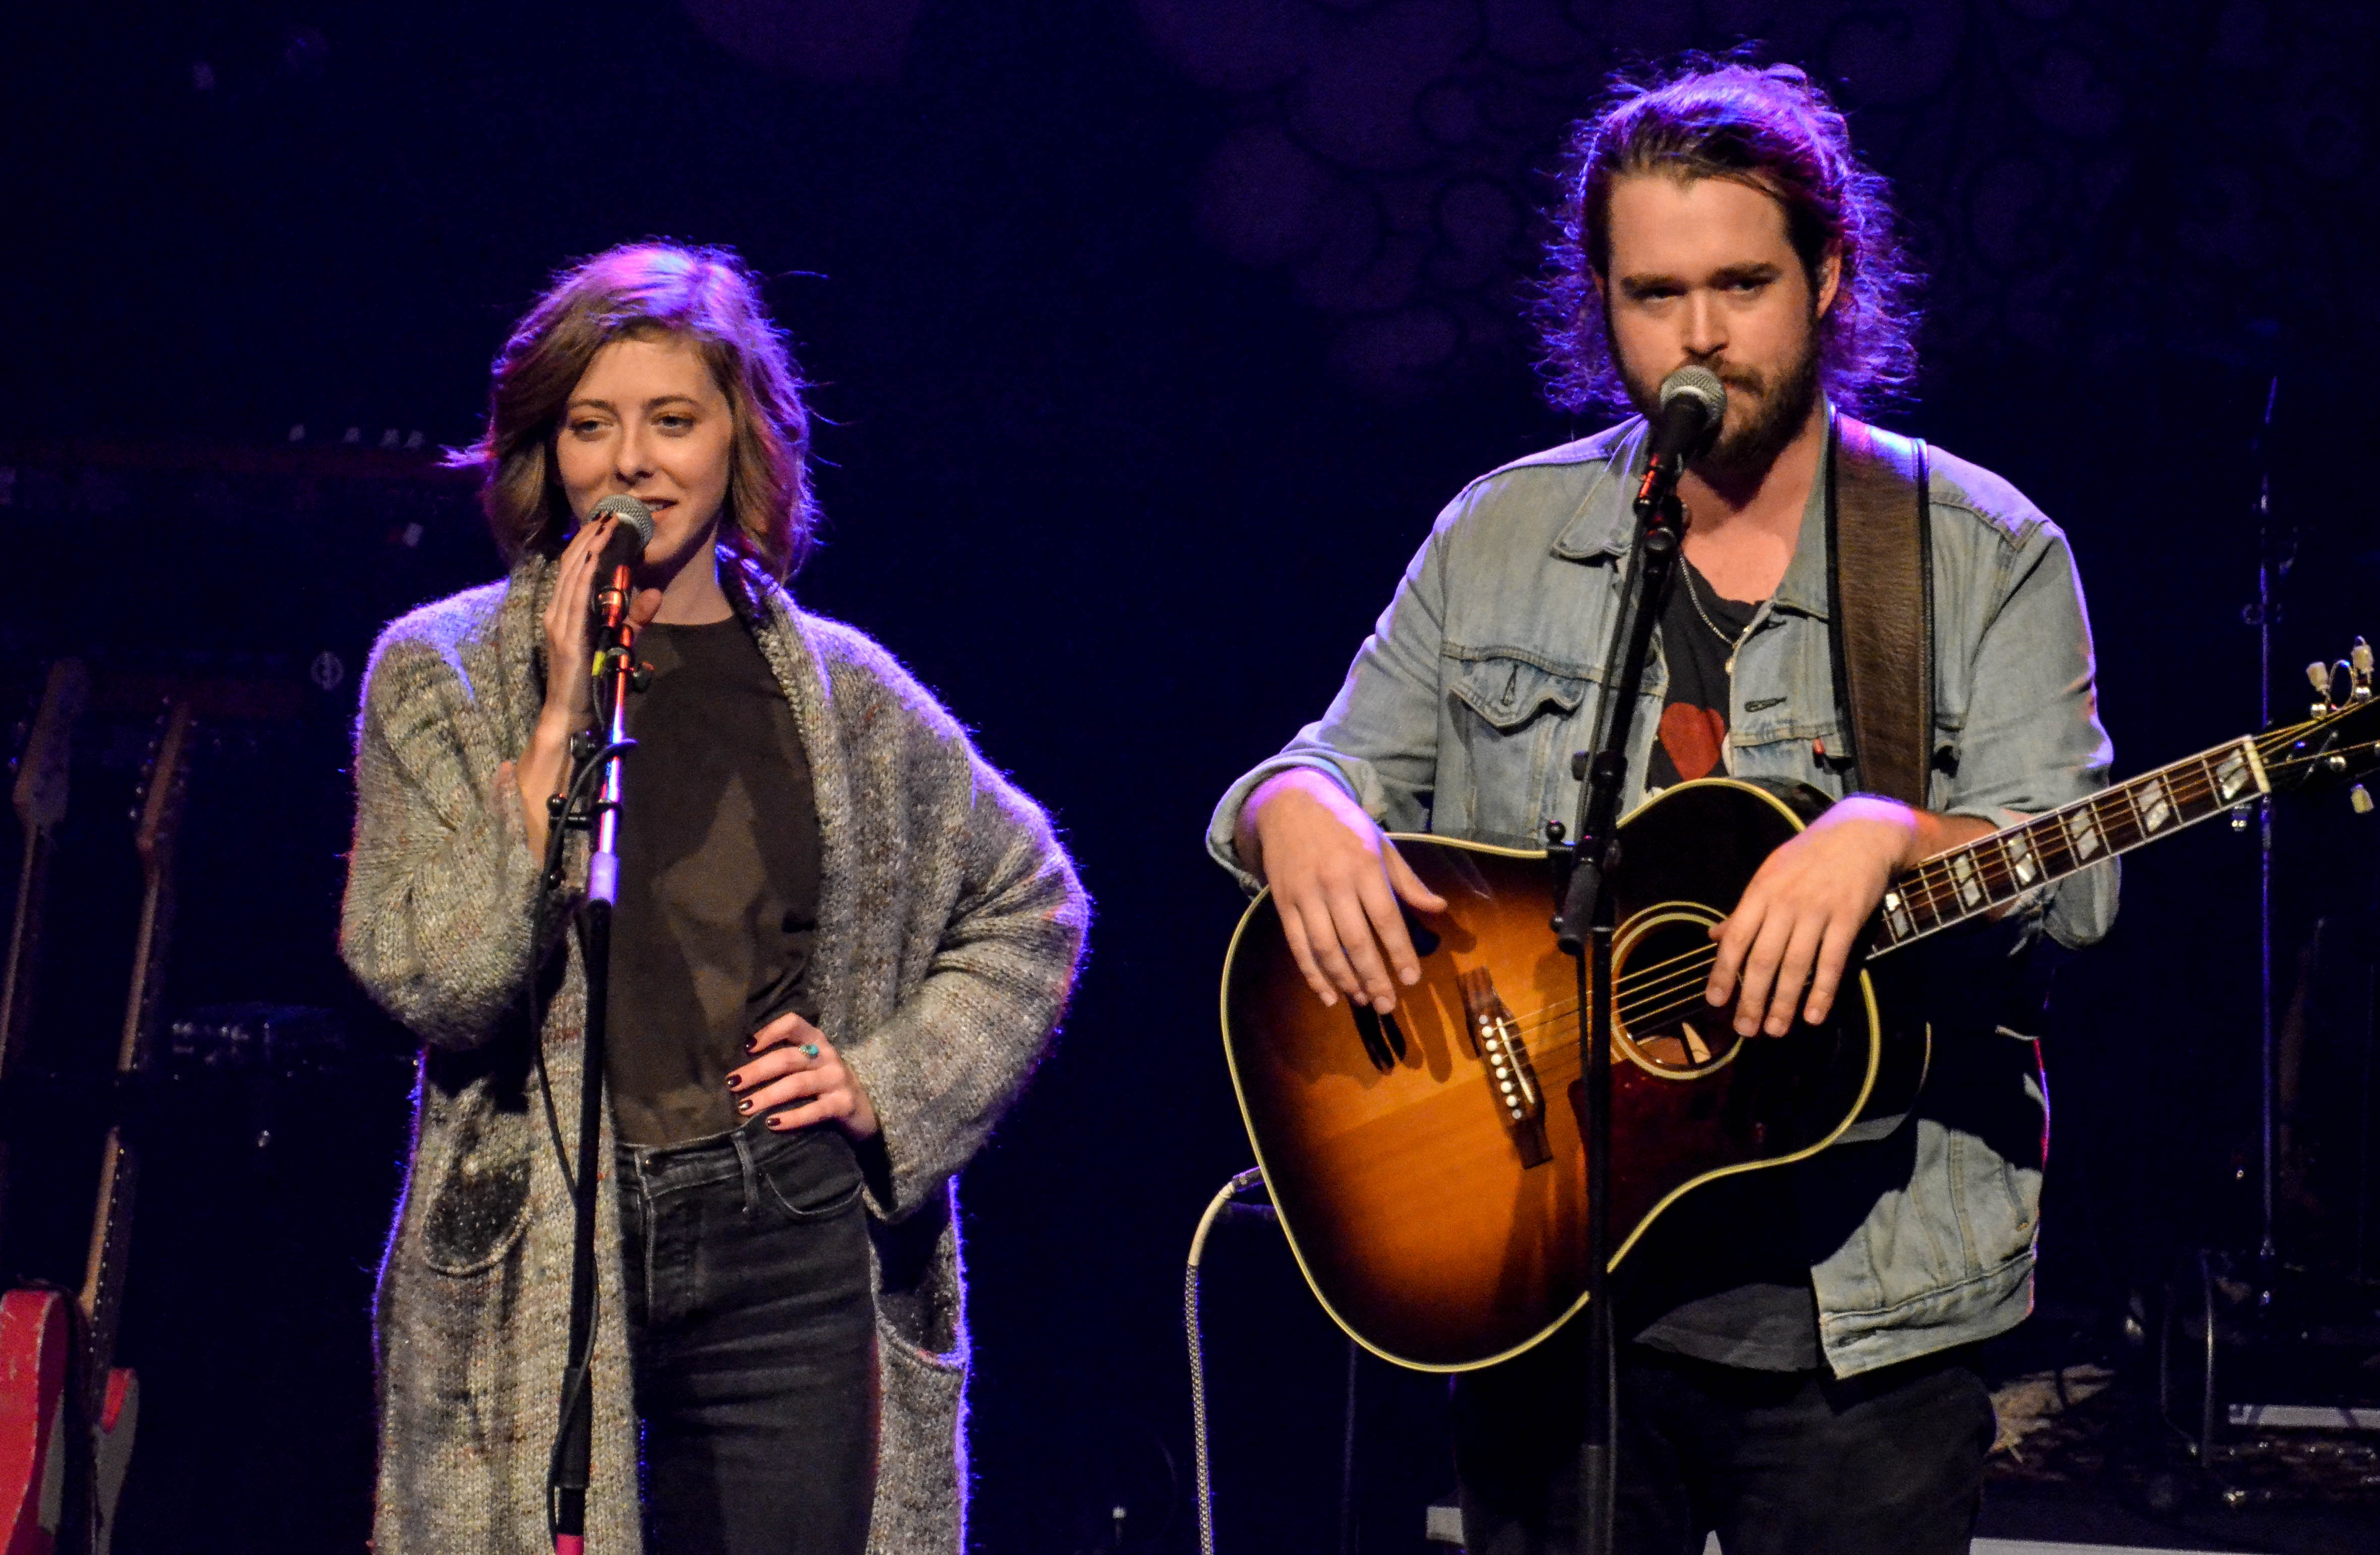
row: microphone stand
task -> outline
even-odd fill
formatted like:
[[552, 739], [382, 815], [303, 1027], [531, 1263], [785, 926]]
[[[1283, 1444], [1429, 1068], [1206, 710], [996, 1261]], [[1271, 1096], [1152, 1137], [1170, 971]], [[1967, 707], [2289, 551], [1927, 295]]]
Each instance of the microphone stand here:
[[575, 1215], [566, 1363], [560, 1395], [560, 1422], [549, 1473], [548, 1498], [555, 1555], [583, 1555], [587, 1496], [591, 1480], [591, 1361], [597, 1287], [596, 1247], [611, 930], [619, 881], [618, 831], [622, 802], [621, 756], [635, 745], [625, 731], [627, 695], [643, 682], [632, 654], [636, 629], [629, 620], [630, 571], [622, 562], [594, 600], [601, 620], [593, 666], [597, 700], [606, 724], [600, 744], [583, 734], [574, 741], [579, 759], [601, 764], [601, 790], [589, 810], [570, 823], [592, 827], [587, 893], [577, 919], [586, 991], [577, 1161], [573, 1184]]
[[[1636, 703], [1658, 616], [1680, 553], [1685, 516], [1674, 489], [1683, 460], [1672, 458], [1653, 462], [1636, 496], [1637, 541], [1607, 663], [1618, 664], [1620, 674], [1600, 703], [1596, 749], [1572, 755], [1572, 775], [1584, 780], [1566, 881], [1553, 926], [1559, 946], [1575, 961], [1580, 1010], [1588, 1013], [1582, 1034], [1583, 1119], [1587, 1158], [1586, 1305], [1588, 1333], [1585, 1391], [1587, 1408], [1580, 1466], [1580, 1550], [1583, 1555], [1610, 1555], [1614, 1548], [1615, 1461], [1617, 1399], [1615, 1337], [1606, 1286], [1610, 1258], [1611, 1059], [1614, 1009], [1610, 996], [1615, 913], [1607, 878], [1621, 863], [1616, 831]], [[1548, 841], [1559, 849], [1563, 838], [1560, 821], [1548, 823]]]

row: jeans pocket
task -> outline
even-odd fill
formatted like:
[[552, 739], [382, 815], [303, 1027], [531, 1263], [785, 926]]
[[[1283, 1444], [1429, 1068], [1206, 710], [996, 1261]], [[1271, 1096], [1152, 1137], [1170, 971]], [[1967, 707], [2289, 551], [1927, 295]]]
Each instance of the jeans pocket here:
[[802, 1221], [827, 1220], [854, 1209], [862, 1192], [862, 1176], [849, 1139], [828, 1124], [772, 1136], [753, 1150], [753, 1167], [764, 1197], [791, 1218]]

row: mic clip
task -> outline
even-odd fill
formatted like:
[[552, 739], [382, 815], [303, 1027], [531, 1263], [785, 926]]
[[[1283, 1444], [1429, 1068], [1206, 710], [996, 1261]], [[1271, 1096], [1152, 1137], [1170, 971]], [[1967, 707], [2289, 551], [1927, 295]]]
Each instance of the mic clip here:
[[655, 672], [650, 662], [632, 661], [628, 650], [622, 646], [606, 646], [596, 654], [592, 668], [592, 675], [599, 684], [604, 682], [625, 664], [630, 689], [639, 693], [649, 689]]
[[1640, 520], [1656, 523], [1673, 506], [1676, 487], [1684, 468], [1684, 459], [1677, 456], [1658, 456], [1650, 462], [1633, 501], [1633, 511]]

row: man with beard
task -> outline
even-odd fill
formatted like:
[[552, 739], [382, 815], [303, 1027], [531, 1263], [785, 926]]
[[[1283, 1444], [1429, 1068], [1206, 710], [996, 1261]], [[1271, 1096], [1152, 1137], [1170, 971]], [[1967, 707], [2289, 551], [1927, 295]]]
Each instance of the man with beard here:
[[[1927, 808], [1848, 793], [1829, 635], [1827, 473], [1842, 418], [1906, 386], [1913, 371], [1912, 277], [1895, 240], [1882, 181], [1857, 164], [1843, 119], [1798, 70], [1694, 60], [1649, 85], [1630, 85], [1574, 132], [1545, 318], [1558, 402], [1648, 410], [1670, 372], [1701, 364], [1729, 388], [1719, 435], [1684, 476], [1685, 559], [1660, 613], [1624, 798], [1709, 773], [1805, 783], [1840, 801], [1764, 864], [1725, 923], [1705, 997], [1748, 1039], [1827, 1016], [1854, 942], [1893, 877], [1925, 857], [2097, 789], [2112, 757], [2095, 713], [2088, 626], [2065, 537], [2021, 494], [1985, 469], [1936, 451], [1929, 467], [1935, 723]], [[1985, 924], [1933, 942], [1924, 978], [1934, 1058], [1919, 1104], [1887, 1136], [1698, 1187], [1660, 1217], [1613, 1278], [1621, 1408], [1617, 1462], [1621, 1549], [1688, 1555], [1716, 1528], [1728, 1553], [1965, 1550], [1975, 1518], [1994, 1415], [1970, 1349], [2027, 1314], [2046, 1115], [2034, 1044], [2042, 942], [2079, 947], [2104, 935], [2115, 911], [2115, 871], [2099, 866]], [[1421, 972], [1402, 915], [1446, 911], [1382, 834], [1418, 830], [1528, 848], [1577, 809], [1569, 754], [1591, 745], [1645, 446], [1635, 417], [1597, 435], [1524, 459], [1475, 481], [1443, 513], [1323, 718], [1232, 786], [1214, 815], [1209, 849], [1249, 887], [1269, 883], [1291, 949], [1318, 999], [1389, 1012]], [[1457, 1456], [1472, 1555], [1547, 1555], [1574, 1548], [1585, 1325], [1576, 1320], [1540, 1345], [1457, 1381]]]

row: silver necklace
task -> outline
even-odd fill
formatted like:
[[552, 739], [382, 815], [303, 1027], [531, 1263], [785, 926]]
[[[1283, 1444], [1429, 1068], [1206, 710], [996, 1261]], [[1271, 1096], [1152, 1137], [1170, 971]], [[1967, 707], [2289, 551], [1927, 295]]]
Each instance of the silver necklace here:
[[1730, 671], [1734, 653], [1740, 649], [1750, 629], [1749, 624], [1742, 632], [1731, 637], [1718, 626], [1702, 602], [1694, 582], [1699, 573], [1688, 563], [1683, 569], [1686, 587], [1690, 601], [1696, 613], [1709, 630], [1729, 648]]

